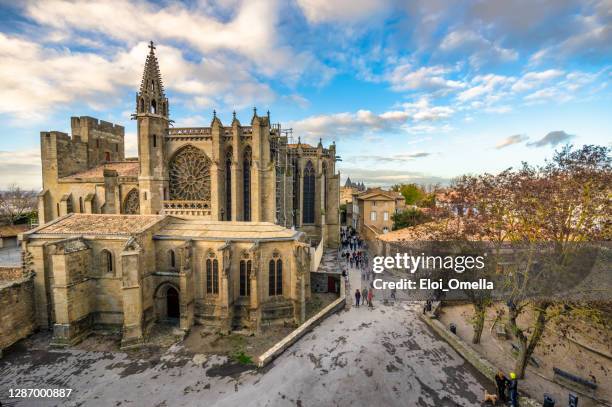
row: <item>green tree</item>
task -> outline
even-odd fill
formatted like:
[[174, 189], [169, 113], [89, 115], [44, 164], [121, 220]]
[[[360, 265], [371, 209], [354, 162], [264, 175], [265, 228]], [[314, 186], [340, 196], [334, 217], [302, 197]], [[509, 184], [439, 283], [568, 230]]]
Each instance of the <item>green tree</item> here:
[[409, 184], [396, 184], [391, 187], [392, 191], [399, 192], [404, 196], [406, 204], [411, 205], [416, 205], [427, 195], [424, 189], [420, 186], [416, 184], [413, 183]]
[[418, 225], [426, 222], [430, 220], [429, 216], [428, 216], [420, 210], [416, 208], [409, 208], [401, 212], [392, 215], [392, 219], [394, 223], [394, 230], [400, 229], [404, 228]]

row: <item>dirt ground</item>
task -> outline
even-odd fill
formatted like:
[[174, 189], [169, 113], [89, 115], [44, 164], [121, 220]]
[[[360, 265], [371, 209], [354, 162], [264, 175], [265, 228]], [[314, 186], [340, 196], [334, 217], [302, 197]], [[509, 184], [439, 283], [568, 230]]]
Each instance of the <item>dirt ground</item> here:
[[[541, 403], [544, 393], [552, 395], [556, 400], [558, 405], [567, 405], [568, 395], [571, 391], [553, 382], [553, 366], [587, 379], [593, 380], [599, 385], [595, 395], [609, 405], [612, 401], [612, 361], [586, 349], [578, 344], [563, 337], [558, 333], [562, 327], [551, 322], [547, 328], [540, 344], [533, 353], [540, 367], [529, 364], [525, 380], [520, 382], [521, 389]], [[496, 337], [492, 325], [495, 318], [495, 310], [492, 306], [488, 311], [480, 344], [474, 346], [471, 342], [473, 332], [470, 323], [473, 313], [472, 305], [445, 306], [439, 319], [447, 327], [451, 322], [457, 324], [457, 334], [495, 365], [507, 372], [513, 370], [514, 362], [511, 343], [517, 343], [514, 339], [503, 340]], [[584, 325], [581, 334], [571, 333], [573, 339], [610, 355], [612, 343], [611, 333], [596, 329], [579, 321], [572, 321], [575, 326]], [[580, 407], [605, 406], [578, 394]], [[527, 326], [528, 318], [522, 317], [519, 321], [520, 326]], [[498, 305], [502, 309], [506, 307]]]
[[234, 333], [227, 335], [218, 334], [209, 330], [202, 326], [195, 326], [190, 333], [185, 339], [182, 344], [187, 351], [200, 354], [210, 354], [223, 355], [231, 357], [236, 357], [241, 354], [245, 355], [250, 358], [254, 362], [256, 358], [293, 330], [293, 326], [285, 327], [281, 326], [268, 328], [260, 334], [254, 335], [249, 335], [238, 333]]

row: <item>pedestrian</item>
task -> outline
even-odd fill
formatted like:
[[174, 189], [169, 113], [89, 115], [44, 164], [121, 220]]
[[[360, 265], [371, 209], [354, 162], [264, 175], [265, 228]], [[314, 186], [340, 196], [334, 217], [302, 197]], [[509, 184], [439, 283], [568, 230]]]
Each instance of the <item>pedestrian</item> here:
[[365, 287], [362, 291], [363, 301], [362, 299], [362, 304], [367, 300], [368, 296], [368, 289], [366, 288]]
[[368, 302], [368, 306], [369, 308], [373, 308], [372, 300], [374, 296], [373, 291], [373, 289], [369, 289], [371, 290], [368, 290], [368, 294], [367, 298]]
[[506, 392], [509, 382], [509, 381], [506, 376], [505, 376], [501, 370], [498, 370], [497, 375], [496, 373], [495, 380], [499, 399], [502, 403], [506, 403], [507, 401], [507, 397]]
[[510, 379], [508, 387], [511, 405], [513, 407], [517, 407], [519, 406], [518, 401], [518, 383], [515, 372], [511, 372], [510, 375]]
[[359, 307], [360, 299], [361, 299], [361, 295], [359, 289], [356, 289], [355, 293], [356, 307]]

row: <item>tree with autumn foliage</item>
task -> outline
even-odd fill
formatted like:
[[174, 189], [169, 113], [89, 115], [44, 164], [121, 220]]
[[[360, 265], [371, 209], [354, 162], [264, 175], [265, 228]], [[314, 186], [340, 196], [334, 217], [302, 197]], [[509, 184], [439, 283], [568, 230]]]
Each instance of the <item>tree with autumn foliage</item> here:
[[[612, 177], [610, 149], [606, 147], [587, 145], [575, 150], [569, 145], [555, 153], [553, 159], [540, 166], [531, 166], [525, 163], [518, 170], [508, 169], [496, 175], [463, 176], [453, 181], [451, 202], [460, 216], [437, 220], [426, 225], [426, 239], [462, 242], [485, 242], [493, 254], [488, 272], [502, 272], [506, 288], [504, 293], [508, 311], [508, 328], [518, 342], [519, 349], [515, 369], [518, 376], [523, 378], [526, 365], [543, 335], [547, 323], [569, 304], [552, 297], [562, 288], [557, 282], [564, 283], [577, 276], [576, 270], [586, 265], [576, 263], [587, 258], [583, 243], [611, 240], [612, 208], [609, 202], [612, 191]], [[489, 292], [468, 290], [464, 293], [474, 306], [473, 331], [473, 342], [478, 344], [483, 329], [486, 309], [492, 302]], [[512, 246], [514, 261], [501, 268], [494, 265], [502, 260], [501, 250]], [[586, 303], [573, 303], [571, 308], [578, 313], [592, 314], [594, 310]], [[521, 326], [518, 321], [520, 315], [528, 312], [532, 314], [528, 320], [533, 321], [531, 326]]]

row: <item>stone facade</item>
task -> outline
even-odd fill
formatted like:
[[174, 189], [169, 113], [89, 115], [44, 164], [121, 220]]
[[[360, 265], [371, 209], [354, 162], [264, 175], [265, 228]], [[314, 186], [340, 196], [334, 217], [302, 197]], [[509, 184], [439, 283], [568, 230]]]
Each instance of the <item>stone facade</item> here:
[[336, 146], [290, 144], [279, 125], [272, 125], [269, 113], [260, 117], [255, 109], [249, 125], [243, 126], [234, 115], [231, 125], [225, 127], [215, 115], [209, 127], [185, 128], [170, 127], [169, 108], [152, 43], [136, 100], [138, 159], [124, 157], [124, 128], [88, 117], [72, 118], [72, 135], [56, 132], [42, 132], [43, 190], [39, 197], [40, 227], [22, 235], [22, 250], [27, 260], [27, 271], [33, 273], [35, 320], [38, 327], [53, 330], [53, 344], [63, 346], [74, 344], [98, 328], [122, 330], [124, 347], [139, 345], [158, 321], [176, 322], [185, 332], [194, 324], [203, 324], [220, 331], [245, 330], [255, 332], [275, 324], [296, 324], [305, 321], [305, 302], [310, 296], [311, 247], [317, 245], [337, 246], [339, 238], [339, 176], [336, 172]]
[[27, 271], [35, 273], [34, 282], [36, 305], [36, 322], [39, 327], [53, 329], [53, 344], [60, 346], [75, 344], [96, 329], [119, 330], [123, 331], [123, 345], [127, 347], [140, 344], [157, 321], [174, 321], [186, 332], [196, 323], [224, 332], [237, 329], [257, 332], [271, 325], [302, 323], [305, 317], [305, 302], [310, 296], [310, 249], [305, 233], [266, 222], [211, 221], [197, 218], [182, 218], [169, 215], [122, 215], [68, 214], [22, 235], [22, 246], [27, 260]]
[[290, 144], [279, 124], [272, 124], [269, 112], [261, 117], [255, 109], [249, 125], [242, 125], [235, 115], [231, 123], [225, 126], [215, 114], [208, 127], [170, 127], [170, 103], [166, 97], [153, 45], [146, 61], [141, 86], [136, 97], [136, 113], [132, 116], [137, 122], [138, 144], [138, 158], [124, 158], [124, 127], [88, 117], [71, 118], [72, 135], [53, 131], [41, 132], [41, 148], [43, 175], [43, 189], [39, 196], [39, 222], [43, 224], [68, 213], [135, 214], [151, 215], [164, 214], [194, 217], [208, 220], [269, 222], [304, 231], [314, 245], [323, 238], [328, 246], [337, 246], [339, 233], [339, 176], [336, 172], [336, 146], [324, 148], [321, 142], [315, 147], [304, 143]]
[[361, 193], [354, 193], [352, 207], [352, 226], [369, 239], [374, 240], [378, 234], [386, 233], [392, 230], [393, 224], [392, 216], [405, 208], [405, 200], [403, 196], [397, 192], [391, 191], [386, 191], [379, 188], [373, 188]]
[[20, 268], [0, 268], [0, 358], [2, 355], [2, 350], [32, 333], [35, 327], [34, 284], [32, 275], [28, 275], [24, 276]]

